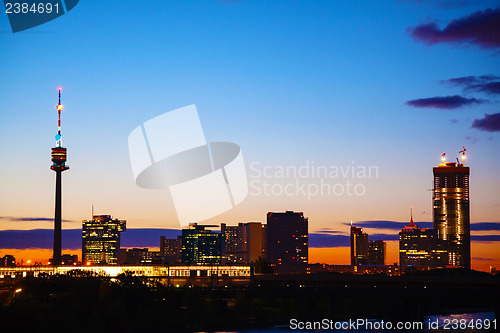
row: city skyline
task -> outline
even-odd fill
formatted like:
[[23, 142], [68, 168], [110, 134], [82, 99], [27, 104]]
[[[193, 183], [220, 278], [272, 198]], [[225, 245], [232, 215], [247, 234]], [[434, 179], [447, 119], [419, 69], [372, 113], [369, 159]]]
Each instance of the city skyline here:
[[[241, 146], [249, 178], [250, 194], [241, 205], [224, 214], [198, 223], [235, 225], [241, 222], [264, 221], [267, 211], [303, 211], [310, 219], [309, 232], [326, 238], [310, 249], [310, 262], [347, 263], [350, 257], [346, 246], [337, 246], [334, 236], [346, 236], [350, 220], [387, 243], [387, 263], [397, 262], [397, 239], [383, 239], [384, 235], [397, 236], [396, 223], [408, 223], [408, 207], [413, 205], [416, 224], [432, 222], [432, 168], [438, 165], [443, 150], [452, 162], [465, 143], [467, 150], [466, 166], [470, 167], [471, 229], [472, 267], [487, 270], [488, 266], [500, 266], [500, 203], [498, 198], [500, 155], [499, 129], [483, 114], [498, 115], [497, 92], [488, 88], [498, 82], [498, 41], [490, 44], [447, 33], [450, 22], [466, 23], [474, 13], [479, 19], [499, 16], [493, 0], [447, 7], [429, 2], [406, 1], [380, 4], [376, 2], [348, 5], [337, 2], [274, 4], [219, 1], [211, 4], [155, 3], [145, 9], [149, 20], [137, 16], [134, 2], [124, 1], [119, 9], [107, 3], [100, 6], [101, 13], [95, 13], [91, 4], [81, 3], [67, 15], [26, 32], [0, 35], [2, 70], [0, 97], [0, 132], [2, 163], [0, 199], [0, 231], [53, 228], [53, 174], [46, 165], [56, 129], [55, 92], [62, 85], [64, 99], [63, 126], [71, 171], [63, 176], [63, 229], [79, 229], [94, 203], [96, 212], [126, 218], [129, 228], [180, 228], [169, 191], [145, 191], [134, 185], [127, 149], [127, 135], [140, 123], [169, 110], [195, 103], [209, 141], [231, 141]], [[264, 180], [282, 187], [296, 183], [294, 177], [265, 176], [264, 170], [307, 166], [377, 168], [370, 177], [295, 177], [303, 184], [345, 184], [346, 180], [363, 186], [363, 195], [302, 194], [298, 189], [293, 195], [257, 195], [255, 187], [262, 190]], [[8, 30], [7, 16], [0, 19], [0, 30]], [[32, 49], [38, 54], [37, 66], [31, 59]], [[131, 27], [123, 25], [124, 18], [135, 22]], [[1, 245], [0, 256], [11, 253]], [[102, 22], [102, 14], [111, 18]], [[58, 45], [56, 58], [53, 45]]]
[[[377, 234], [369, 235], [377, 239], [368, 241], [368, 235], [363, 232], [363, 228], [354, 227], [351, 220], [350, 228], [351, 236], [330, 230], [325, 233], [316, 232], [309, 235], [309, 251], [310, 263], [316, 263], [342, 265], [353, 265], [352, 260], [353, 239], [352, 235], [353, 229], [357, 230], [365, 236], [365, 261], [359, 264], [364, 265], [374, 265], [367, 260], [370, 253], [369, 246], [373, 243], [384, 242], [385, 265], [400, 264], [400, 256], [401, 244], [398, 245], [398, 234]], [[3, 235], [0, 230], [0, 239], [4, 243], [14, 244], [13, 249], [2, 249], [2, 255], [16, 253], [22, 256], [15, 261], [22, 264], [47, 263], [47, 257], [52, 251], [48, 246], [53, 233], [52, 229], [37, 229], [25, 231], [27, 236], [23, 237], [22, 231], [13, 231], [14, 233]], [[181, 237], [181, 229], [131, 229], [126, 235], [128, 236], [122, 249], [149, 248], [152, 252], [161, 250], [162, 239], [171, 237], [170, 240]], [[83, 262], [81, 242], [83, 238], [85, 244], [85, 233], [80, 229], [66, 229], [66, 234], [71, 233], [71, 237], [63, 237], [63, 242], [65, 255], [76, 255]], [[433, 227], [433, 222], [414, 223], [410, 213], [410, 229], [415, 228], [419, 230], [421, 226], [427, 230]], [[328, 261], [324, 261], [320, 250], [329, 247], [333, 248], [335, 255]], [[391, 228], [398, 228], [408, 229], [407, 222], [379, 221], [392, 224]], [[496, 266], [481, 266], [477, 266], [471, 268], [487, 271]], [[112, 218], [108, 215], [94, 215], [92, 220], [104, 218]], [[346, 253], [350, 253], [351, 260], [346, 261], [340, 254], [344, 255]], [[472, 241], [477, 243], [482, 238], [478, 237], [472, 237]], [[258, 224], [261, 222], [246, 222], [239, 225]], [[219, 227], [215, 225], [198, 224], [203, 227]], [[390, 244], [390, 250], [385, 252], [385, 245]], [[478, 223], [478, 228], [472, 228], [480, 231], [483, 226]], [[27, 244], [33, 245], [28, 249], [23, 249]], [[90, 221], [82, 220], [84, 226]], [[287, 214], [293, 212], [284, 212], [279, 214]], [[399, 244], [401, 239], [401, 233], [399, 233]], [[266, 216], [273, 215], [270, 211]], [[216, 233], [223, 234], [221, 225], [221, 231]], [[232, 228], [238, 226], [226, 226]], [[267, 227], [266, 223], [261, 225]], [[478, 249], [473, 248], [476, 253]], [[24, 245], [19, 246], [20, 242]], [[349, 246], [349, 237], [351, 242]]]

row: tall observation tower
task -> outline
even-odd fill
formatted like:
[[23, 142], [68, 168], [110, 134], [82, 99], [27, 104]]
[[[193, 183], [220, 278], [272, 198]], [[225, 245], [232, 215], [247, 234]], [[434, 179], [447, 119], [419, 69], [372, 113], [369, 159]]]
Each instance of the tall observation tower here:
[[59, 88], [59, 101], [56, 107], [58, 114], [58, 131], [55, 137], [56, 145], [52, 150], [51, 155], [52, 164], [51, 169], [56, 172], [56, 180], [55, 203], [54, 226], [53, 263], [56, 266], [61, 264], [61, 250], [62, 228], [62, 176], [62, 172], [69, 169], [69, 167], [65, 165], [67, 158], [67, 149], [63, 147], [62, 143], [61, 126], [61, 113], [63, 106], [61, 103], [61, 88]]

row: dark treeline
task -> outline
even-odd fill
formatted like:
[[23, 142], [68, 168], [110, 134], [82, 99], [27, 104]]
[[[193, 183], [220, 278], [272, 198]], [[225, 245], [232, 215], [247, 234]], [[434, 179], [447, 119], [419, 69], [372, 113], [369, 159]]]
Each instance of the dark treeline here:
[[319, 274], [311, 275], [257, 275], [250, 286], [223, 286], [215, 288], [166, 286], [163, 280], [122, 275], [115, 279], [77, 271], [71, 274], [0, 281], [0, 320], [2, 331], [28, 332], [178, 332], [230, 330], [288, 324], [291, 318], [308, 321], [324, 319], [343, 320], [362, 318], [373, 318], [396, 321], [407, 320], [422, 320], [425, 315], [481, 311], [495, 311], [498, 319], [500, 292], [500, 277], [478, 272], [459, 270], [443, 270], [416, 273], [399, 277], [391, 277], [380, 275]]

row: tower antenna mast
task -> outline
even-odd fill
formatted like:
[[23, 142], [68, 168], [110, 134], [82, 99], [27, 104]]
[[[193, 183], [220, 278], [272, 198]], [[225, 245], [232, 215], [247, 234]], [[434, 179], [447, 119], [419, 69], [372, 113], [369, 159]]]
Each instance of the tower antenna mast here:
[[61, 111], [63, 110], [63, 106], [61, 103], [61, 89], [59, 86], [58, 91], [58, 104], [56, 107], [56, 108], [58, 112], [58, 131], [56, 137], [55, 136], [56, 142], [56, 147], [62, 147], [62, 143], [61, 126]]

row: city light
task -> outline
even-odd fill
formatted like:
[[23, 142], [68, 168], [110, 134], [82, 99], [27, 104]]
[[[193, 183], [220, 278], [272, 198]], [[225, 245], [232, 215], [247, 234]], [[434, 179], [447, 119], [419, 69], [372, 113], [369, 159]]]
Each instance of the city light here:
[[7, 276], [25, 276], [30, 275], [36, 277], [41, 273], [46, 273], [50, 275], [57, 274], [67, 274], [68, 272], [77, 270], [88, 272], [93, 272], [114, 278], [121, 274], [130, 273], [134, 276], [153, 277], [169, 277], [186, 278], [191, 277], [194, 272], [197, 276], [214, 277], [212, 276], [239, 278], [249, 278], [251, 275], [251, 270], [249, 265], [217, 265], [213, 266], [209, 265], [185, 265], [165, 267], [166, 266], [126, 266], [110, 265], [108, 266], [76, 266], [61, 266], [53, 267], [43, 266], [35, 271], [31, 268], [23, 267], [0, 267], [0, 274]]

